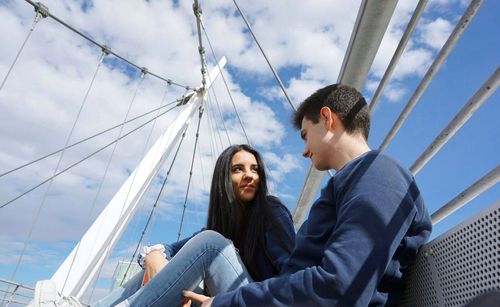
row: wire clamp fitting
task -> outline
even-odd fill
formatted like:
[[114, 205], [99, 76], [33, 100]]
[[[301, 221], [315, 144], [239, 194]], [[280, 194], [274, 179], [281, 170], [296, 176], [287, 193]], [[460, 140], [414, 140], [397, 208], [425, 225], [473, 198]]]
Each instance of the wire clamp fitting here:
[[41, 15], [44, 19], [45, 18], [50, 15], [49, 10], [49, 8], [42, 3], [41, 2], [37, 2], [33, 5], [35, 5], [35, 11], [36, 13]]
[[196, 1], [195, 3], [194, 1], [193, 6], [193, 11], [195, 15], [195, 16], [199, 17], [202, 13], [202, 9], [201, 8]]
[[189, 93], [184, 95], [183, 96], [180, 100], [180, 102], [176, 105], [178, 106], [185, 105], [194, 94], [194, 92]]
[[106, 56], [110, 54], [111, 52], [111, 50], [109, 46], [105, 45], [103, 45], [102, 48], [102, 53]]

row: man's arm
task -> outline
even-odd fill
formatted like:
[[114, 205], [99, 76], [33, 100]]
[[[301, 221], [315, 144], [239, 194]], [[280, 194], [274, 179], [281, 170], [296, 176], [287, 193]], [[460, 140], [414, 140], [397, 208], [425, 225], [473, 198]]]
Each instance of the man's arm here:
[[[325, 246], [320, 265], [308, 267], [288, 275], [272, 278], [262, 282], [249, 284], [234, 291], [218, 295], [214, 298], [213, 306], [267, 306], [306, 305], [311, 304], [324, 306], [345, 305], [349, 306], [360, 305], [368, 305], [387, 266], [410, 225], [415, 214], [415, 208], [412, 203], [403, 202], [404, 195], [394, 195], [395, 199], [388, 200], [385, 204], [375, 201], [373, 197], [359, 194], [350, 198], [339, 210], [337, 222]], [[314, 216], [310, 216], [309, 224], [314, 224]]]

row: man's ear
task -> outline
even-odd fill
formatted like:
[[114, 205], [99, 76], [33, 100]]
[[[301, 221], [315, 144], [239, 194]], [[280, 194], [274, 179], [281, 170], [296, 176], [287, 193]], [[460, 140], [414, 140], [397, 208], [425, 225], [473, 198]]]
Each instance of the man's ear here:
[[329, 107], [325, 106], [320, 109], [320, 119], [322, 119], [323, 120], [325, 124], [325, 128], [328, 130], [330, 130], [334, 128], [336, 126], [338, 118], [335, 116], [335, 112], [334, 114]]

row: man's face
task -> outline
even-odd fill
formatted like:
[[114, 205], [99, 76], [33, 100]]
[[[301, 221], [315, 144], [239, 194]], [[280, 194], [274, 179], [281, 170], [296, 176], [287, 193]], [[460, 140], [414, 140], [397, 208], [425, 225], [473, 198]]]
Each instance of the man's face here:
[[330, 159], [328, 141], [331, 137], [331, 132], [326, 129], [326, 125], [324, 120], [320, 118], [318, 123], [314, 123], [310, 120], [304, 117], [301, 126], [300, 134], [305, 143], [305, 147], [303, 153], [303, 157], [310, 158], [315, 168], [319, 170], [326, 170], [332, 168], [329, 164], [329, 157]]

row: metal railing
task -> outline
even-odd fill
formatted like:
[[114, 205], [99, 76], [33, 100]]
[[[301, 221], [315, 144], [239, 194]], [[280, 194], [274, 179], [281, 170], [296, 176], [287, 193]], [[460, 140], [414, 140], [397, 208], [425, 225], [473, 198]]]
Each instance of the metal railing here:
[[11, 281], [0, 278], [0, 306], [25, 306], [30, 302], [33, 297], [34, 291], [33, 287], [21, 284]]

